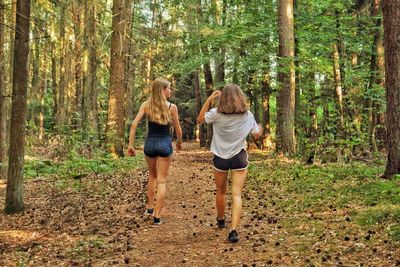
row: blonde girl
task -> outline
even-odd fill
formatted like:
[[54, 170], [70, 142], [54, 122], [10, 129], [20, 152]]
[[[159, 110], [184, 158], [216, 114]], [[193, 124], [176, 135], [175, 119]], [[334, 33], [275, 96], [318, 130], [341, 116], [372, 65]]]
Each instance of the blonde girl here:
[[[177, 151], [181, 150], [182, 134], [177, 106], [168, 101], [171, 95], [170, 82], [163, 78], [157, 78], [152, 84], [150, 96], [141, 106], [131, 126], [130, 131], [128, 151], [128, 156], [134, 156], [136, 153], [134, 146], [136, 130], [138, 125], [142, 118], [146, 115], [148, 122], [148, 131], [144, 147], [145, 159], [147, 163], [149, 172], [147, 187], [147, 208], [144, 214], [154, 216], [153, 221], [156, 226], [162, 223], [161, 216], [161, 212], [163, 207], [166, 191], [166, 180], [173, 153], [172, 142], [172, 138], [170, 132], [170, 125], [173, 124], [177, 138], [176, 147]], [[156, 201], [154, 203], [154, 197], [157, 189]]]

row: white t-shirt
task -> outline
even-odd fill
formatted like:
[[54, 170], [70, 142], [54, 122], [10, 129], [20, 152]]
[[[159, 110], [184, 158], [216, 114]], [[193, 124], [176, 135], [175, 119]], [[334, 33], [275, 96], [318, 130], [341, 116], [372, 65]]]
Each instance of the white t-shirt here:
[[214, 108], [205, 113], [205, 122], [208, 124], [213, 123], [213, 137], [210, 150], [216, 155], [221, 158], [227, 159], [231, 158], [240, 152], [245, 147], [246, 141], [246, 137], [251, 133], [255, 133], [259, 131], [259, 127], [256, 122], [252, 113], [249, 111], [243, 114], [225, 114], [217, 112], [217, 108]]

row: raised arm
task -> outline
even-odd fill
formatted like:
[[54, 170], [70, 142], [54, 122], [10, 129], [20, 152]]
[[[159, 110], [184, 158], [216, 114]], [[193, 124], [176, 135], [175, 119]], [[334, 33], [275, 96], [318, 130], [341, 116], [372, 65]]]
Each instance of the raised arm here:
[[204, 122], [205, 120], [205, 114], [209, 109], [213, 99], [214, 99], [221, 95], [221, 91], [215, 90], [208, 98], [201, 109], [197, 118], [197, 123], [200, 124]]
[[127, 150], [128, 156], [133, 156], [136, 154], [135, 151], [134, 146], [136, 131], [137, 127], [139, 123], [143, 117], [145, 113], [145, 103], [142, 103], [141, 107], [140, 107], [138, 112], [136, 116], [131, 125], [129, 139], [128, 152]]
[[176, 145], [176, 150], [179, 151], [181, 150], [182, 136], [182, 130], [179, 121], [179, 115], [177, 106], [174, 103], [171, 107], [171, 111], [174, 127], [177, 138]]

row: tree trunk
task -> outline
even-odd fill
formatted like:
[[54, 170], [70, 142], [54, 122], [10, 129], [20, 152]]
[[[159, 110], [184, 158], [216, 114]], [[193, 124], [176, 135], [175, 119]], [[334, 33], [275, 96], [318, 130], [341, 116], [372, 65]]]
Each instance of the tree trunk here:
[[[38, 111], [38, 120], [39, 136], [38, 134], [39, 141], [42, 141], [44, 138], [45, 131], [44, 127], [45, 97], [47, 85], [47, 71], [46, 68], [43, 72], [43, 76], [40, 81], [39, 89], [38, 102], [39, 106]], [[47, 62], [47, 53], [43, 53], [43, 62]]]
[[[281, 88], [277, 100], [277, 105], [276, 150], [280, 153], [286, 153], [290, 155], [295, 152], [294, 117], [295, 99], [295, 81], [294, 58], [294, 30], [293, 7], [293, 0], [280, 0], [278, 6], [278, 18], [279, 40], [279, 52], [278, 54], [279, 60], [278, 81]], [[285, 67], [289, 67], [289, 71], [284, 71]]]
[[4, 0], [0, 0], [0, 179], [6, 179], [7, 171], [7, 94], [6, 81], [7, 79], [5, 69], [5, 63], [6, 65], [5, 56], [4, 44], [5, 42], [4, 37], [5, 9]]
[[[294, 47], [295, 55], [294, 63], [296, 72], [295, 75], [295, 85], [296, 83], [295, 92], [295, 134], [297, 137], [299, 129], [302, 128], [300, 124], [301, 114], [301, 107], [300, 103], [301, 97], [301, 87], [303, 87], [303, 84], [300, 84], [300, 70], [299, 49], [299, 40], [297, 37], [297, 33], [298, 29], [297, 22], [294, 26], [294, 43], [295, 49]], [[294, 0], [294, 20], [296, 20], [296, 18], [298, 10], [298, 1]]]
[[109, 147], [109, 150], [112, 155], [121, 157], [125, 154], [123, 153], [124, 143], [124, 97], [125, 93], [124, 89], [125, 75], [125, 37], [126, 31], [125, 8], [124, 0], [113, 0], [113, 9], [112, 30], [111, 47], [110, 80], [108, 116], [106, 135], [106, 142]]
[[[217, 48], [218, 52], [217, 53], [217, 57], [215, 61], [215, 81], [217, 88], [222, 89], [224, 85], [225, 77], [225, 62], [226, 48], [224, 46]], [[223, 28], [226, 24], [227, 3], [227, 1], [226, 0], [222, 0], [222, 10], [221, 25]]]
[[[192, 74], [193, 79], [193, 84], [195, 93], [196, 105], [196, 114], [200, 114], [199, 113], [202, 107], [202, 103], [200, 86], [199, 73], [198, 71], [194, 71]], [[201, 123], [199, 127], [199, 133], [200, 147], [205, 147], [206, 145], [206, 138], [204, 129], [204, 123]]]
[[263, 147], [271, 147], [271, 136], [270, 115], [270, 96], [272, 92], [272, 90], [270, 86], [270, 80], [269, 75], [270, 74], [266, 73], [263, 78], [262, 85], [262, 97], [263, 119], [262, 124], [264, 128], [262, 140], [263, 142]]
[[377, 151], [377, 144], [376, 140], [377, 138], [376, 129], [378, 120], [377, 115], [379, 108], [379, 103], [377, 103], [372, 99], [374, 92], [374, 85], [382, 85], [383, 78], [379, 76], [383, 76], [379, 67], [378, 62], [383, 63], [381, 57], [383, 56], [378, 54], [381, 49], [382, 43], [382, 35], [381, 30], [382, 24], [382, 20], [380, 17], [376, 17], [380, 14], [380, 0], [374, 0], [373, 6], [372, 10], [371, 15], [375, 21], [374, 37], [371, 52], [370, 75], [369, 90], [370, 96], [367, 102], [368, 119], [369, 133], [369, 143], [371, 152]]
[[83, 85], [82, 74], [82, 38], [83, 28], [81, 6], [81, 2], [80, 0], [73, 3], [73, 15], [74, 29], [75, 41], [74, 46], [75, 68], [74, 74], [75, 78], [75, 89], [73, 105], [74, 106], [73, 115], [72, 125], [72, 129], [81, 129], [82, 125], [82, 89]]
[[315, 80], [315, 74], [312, 70], [308, 75], [307, 85], [309, 83], [308, 106], [308, 113], [310, 118], [307, 129], [307, 135], [309, 139], [308, 143], [309, 147], [309, 152], [307, 162], [309, 164], [315, 163], [314, 162], [316, 151], [318, 132], [317, 108], [315, 88], [316, 85]]
[[[136, 49], [135, 43], [133, 39], [133, 35], [134, 27], [133, 29], [134, 21], [134, 10], [130, 1], [127, 1], [127, 11], [128, 15], [127, 18], [129, 18], [127, 25], [127, 34], [128, 38], [127, 45], [127, 54], [126, 63], [125, 70], [126, 68], [125, 85], [126, 90], [125, 101], [125, 122], [128, 124], [133, 121], [134, 117], [134, 105], [135, 97], [134, 92], [136, 71], [135, 64], [135, 58], [134, 54], [136, 54]], [[126, 127], [129, 128], [127, 124]]]
[[27, 102], [26, 99], [27, 95], [28, 75], [29, 36], [30, 18], [30, 0], [17, 0], [16, 30], [15, 35], [15, 44], [13, 82], [12, 104], [11, 123], [9, 161], [9, 167], [8, 171], [6, 195], [5, 213], [15, 213], [20, 212], [24, 209], [23, 196], [23, 171], [24, 159], [25, 137], [26, 113]]
[[65, 129], [65, 120], [66, 116], [65, 112], [66, 80], [66, 67], [67, 67], [65, 63], [66, 51], [65, 28], [66, 25], [65, 20], [66, 11], [67, 3], [65, 2], [60, 3], [61, 7], [60, 20], [59, 19], [60, 25], [60, 54], [59, 78], [58, 103], [57, 116], [56, 116], [58, 120], [55, 126], [58, 132], [63, 132], [63, 129]]
[[[212, 138], [213, 137], [212, 124], [204, 124], [204, 123], [200, 125], [199, 129], [200, 147], [210, 147]], [[214, 83], [211, 70], [210, 60], [208, 58], [203, 65], [204, 81], [206, 86], [205, 91], [207, 97], [211, 95], [214, 89]], [[207, 59], [209, 55], [209, 50], [207, 42], [202, 41], [201, 52]], [[205, 23], [208, 19], [202, 11], [201, 5], [197, 10], [202, 22]]]
[[344, 119], [343, 98], [343, 93], [342, 86], [341, 71], [339, 61], [339, 55], [337, 43], [332, 45], [333, 53], [333, 67], [335, 86], [336, 95], [337, 99], [337, 103], [339, 115], [339, 125], [338, 123], [339, 138], [344, 138]]
[[[39, 21], [34, 19], [34, 25], [32, 31], [33, 40], [32, 45], [32, 54], [30, 62], [32, 62], [32, 76], [30, 90], [28, 93], [28, 98], [29, 102], [28, 109], [28, 115], [27, 120], [32, 122], [30, 124], [37, 126], [38, 122], [35, 117], [37, 113], [38, 101], [38, 94], [40, 83], [39, 85], [40, 79], [40, 47], [39, 28], [38, 30], [39, 25]], [[33, 129], [34, 131], [37, 129]]]
[[[206, 93], [207, 97], [211, 95], [213, 91], [214, 85], [213, 86], [213, 81], [210, 63], [208, 62], [204, 64], [204, 74]], [[212, 124], [208, 124], [199, 129], [201, 131], [205, 131], [204, 127], [205, 128], [206, 128], [206, 138], [206, 146], [209, 148], [211, 145], [213, 134]], [[203, 50], [208, 52], [208, 48], [203, 49]]]
[[385, 62], [385, 68], [386, 72], [385, 76], [386, 88], [386, 99], [387, 103], [386, 112], [387, 142], [387, 164], [383, 177], [388, 178], [400, 172], [400, 2], [396, 0], [382, 0], [382, 7], [384, 30]]
[[97, 59], [96, 52], [96, 47], [95, 8], [94, 0], [85, 1], [85, 16], [84, 38], [83, 61], [83, 79], [82, 104], [82, 136], [83, 140], [89, 141], [91, 143], [99, 141], [100, 130], [99, 128], [98, 105], [97, 103], [98, 93], [96, 86]]
[[341, 30], [340, 14], [339, 10], [335, 10], [336, 20], [336, 26], [337, 34], [336, 38], [337, 48], [340, 60], [339, 63], [338, 61], [341, 77], [342, 86], [344, 82], [346, 74], [345, 67], [345, 63], [347, 59], [346, 47], [345, 47]]
[[53, 129], [55, 128], [58, 123], [58, 94], [57, 75], [57, 57], [56, 53], [55, 42], [51, 42], [51, 54], [52, 58], [51, 71], [52, 80], [53, 100], [52, 112], [53, 118]]

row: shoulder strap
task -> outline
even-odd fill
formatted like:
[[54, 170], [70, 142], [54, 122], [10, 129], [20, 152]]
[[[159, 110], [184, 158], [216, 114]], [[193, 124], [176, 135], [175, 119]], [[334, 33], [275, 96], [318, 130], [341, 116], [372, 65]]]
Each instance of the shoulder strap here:
[[170, 108], [172, 104], [170, 101], [168, 109], [170, 109]]

